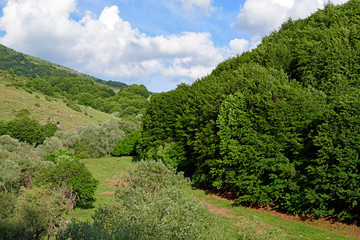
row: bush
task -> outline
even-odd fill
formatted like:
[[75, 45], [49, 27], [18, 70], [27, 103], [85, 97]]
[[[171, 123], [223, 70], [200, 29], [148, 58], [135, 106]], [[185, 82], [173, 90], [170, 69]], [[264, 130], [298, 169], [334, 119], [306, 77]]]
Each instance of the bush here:
[[125, 136], [124, 139], [116, 143], [116, 144], [113, 151], [113, 155], [116, 156], [131, 156], [136, 154], [136, 149], [140, 136], [140, 131], [135, 131], [137, 132], [130, 133]]
[[30, 189], [22, 188], [19, 195], [15, 201], [9, 201], [6, 195], [1, 195], [0, 197], [2, 204], [6, 203], [9, 209], [13, 209], [5, 215], [0, 216], [0, 239], [39, 239], [47, 235], [54, 236], [62, 221], [62, 216], [69, 210], [66, 206], [66, 200], [63, 195], [52, 189], [45, 187], [35, 187]]
[[60, 160], [55, 167], [49, 169], [37, 178], [37, 184], [44, 185], [48, 183], [52, 184], [54, 186], [65, 186], [73, 189], [74, 192], [77, 196], [77, 205], [91, 205], [95, 200], [94, 196], [98, 183], [97, 179], [94, 179], [91, 173], [85, 166], [85, 165], [76, 159], [70, 160], [67, 158]]
[[117, 202], [113, 205], [100, 208], [95, 214], [93, 223], [83, 222], [75, 222], [69, 225], [67, 229], [59, 233], [57, 239], [138, 239], [228, 239], [230, 234], [222, 227], [223, 225], [219, 218], [212, 213], [204, 206], [190, 195], [186, 189], [190, 187], [189, 182], [184, 178], [182, 174], [176, 174], [174, 169], [170, 169], [160, 162], [140, 162], [137, 167], [122, 175], [119, 181], [119, 187], [116, 193]]
[[56, 164], [60, 162], [65, 159], [71, 159], [75, 156], [74, 155], [73, 153], [68, 151], [64, 149], [60, 149], [58, 150], [54, 150], [47, 154], [46, 156], [46, 160], [49, 161], [54, 162], [52, 163]]

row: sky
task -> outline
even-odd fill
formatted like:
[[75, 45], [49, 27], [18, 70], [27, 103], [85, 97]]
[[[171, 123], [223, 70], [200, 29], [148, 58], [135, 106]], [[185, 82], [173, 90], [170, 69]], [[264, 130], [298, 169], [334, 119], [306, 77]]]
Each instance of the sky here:
[[[324, 6], [328, 0], [135, 0], [0, 0], [0, 43], [15, 50], [50, 61], [105, 80], [121, 81], [127, 84], [144, 84], [151, 92], [161, 92], [175, 89], [177, 85], [183, 82], [189, 84], [209, 74], [220, 62], [254, 48], [260, 43], [262, 38], [280, 27], [282, 23], [290, 18], [294, 20], [306, 17]], [[342, 4], [348, 0], [333, 0], [333, 4]]]

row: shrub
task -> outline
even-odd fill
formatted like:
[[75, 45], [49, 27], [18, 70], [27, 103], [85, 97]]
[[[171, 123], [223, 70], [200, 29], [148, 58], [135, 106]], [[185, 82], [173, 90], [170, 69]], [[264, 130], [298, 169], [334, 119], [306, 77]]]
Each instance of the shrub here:
[[65, 159], [70, 159], [74, 157], [74, 155], [73, 153], [68, 151], [64, 149], [60, 149], [58, 150], [54, 150], [47, 154], [46, 156], [46, 160], [49, 161], [50, 161], [56, 164], [60, 162]]
[[184, 178], [182, 174], [176, 174], [174, 169], [170, 169], [160, 162], [140, 162], [136, 168], [121, 176], [119, 188], [116, 193], [117, 200], [115, 204], [99, 208], [94, 217], [94, 223], [82, 222], [75, 222], [69, 225], [67, 229], [59, 233], [57, 239], [159, 239], [227, 239], [230, 234], [226, 232], [221, 221], [204, 206], [190, 195], [186, 189], [190, 187], [189, 182]]
[[44, 185], [48, 183], [52, 184], [54, 186], [65, 186], [73, 189], [74, 192], [77, 196], [77, 204], [81, 206], [82, 205], [91, 205], [95, 200], [94, 196], [98, 183], [97, 179], [94, 179], [91, 173], [85, 166], [85, 165], [76, 159], [70, 161], [67, 157], [58, 162], [56, 166], [47, 170], [37, 178], [37, 184]]
[[52, 236], [56, 235], [57, 230], [61, 223], [63, 214], [65, 214], [68, 210], [65, 197], [56, 191], [46, 187], [35, 187], [30, 189], [22, 188], [18, 197], [12, 202], [4, 195], [0, 196], [1, 202], [6, 203], [12, 211], [8, 212], [6, 216], [0, 216], [0, 233], [1, 239], [39, 239], [47, 235]]
[[140, 131], [135, 131], [137, 132], [130, 133], [125, 136], [124, 139], [116, 143], [116, 144], [113, 151], [113, 155], [116, 156], [128, 156], [135, 155], [136, 153], [136, 149], [140, 136]]
[[0, 162], [0, 191], [4, 190], [6, 192], [13, 190], [18, 190], [20, 186], [21, 182], [21, 168], [16, 162], [9, 160], [4, 161], [6, 162]]

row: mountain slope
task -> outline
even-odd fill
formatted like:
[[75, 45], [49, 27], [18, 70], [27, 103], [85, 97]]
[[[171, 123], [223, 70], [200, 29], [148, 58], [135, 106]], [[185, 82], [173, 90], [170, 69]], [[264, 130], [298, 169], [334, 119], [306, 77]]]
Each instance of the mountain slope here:
[[16, 75], [24, 76], [29, 78], [33, 78], [45, 76], [70, 77], [75, 78], [89, 79], [100, 84], [107, 85], [112, 87], [121, 89], [127, 86], [126, 84], [119, 82], [109, 81], [105, 81], [76, 71], [57, 64], [53, 63], [31, 56], [18, 52], [5, 46], [0, 44], [0, 69], [9, 71], [13, 70]]
[[81, 110], [81, 113], [70, 108], [60, 99], [52, 98], [39, 93], [31, 93], [24, 90], [6, 86], [2, 83], [0, 83], [0, 120], [7, 121], [14, 119], [16, 112], [22, 109], [26, 109], [30, 111], [32, 117], [42, 124], [46, 124], [49, 121], [58, 125], [61, 130], [70, 131], [86, 125], [90, 123], [93, 123], [97, 125], [113, 119], [119, 119], [112, 115], [101, 112], [90, 107], [78, 106]]

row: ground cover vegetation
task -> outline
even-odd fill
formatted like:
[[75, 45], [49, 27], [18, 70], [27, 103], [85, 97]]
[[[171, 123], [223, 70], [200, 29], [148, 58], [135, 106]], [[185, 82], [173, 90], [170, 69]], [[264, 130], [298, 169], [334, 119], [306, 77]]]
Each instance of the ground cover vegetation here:
[[[71, 223], [56, 236], [57, 239], [285, 239], [285, 234], [278, 228], [267, 225], [268, 231], [258, 232], [253, 228], [254, 222], [245, 223], [238, 233], [233, 223], [231, 228], [218, 216], [212, 213], [208, 209], [192, 196], [188, 189], [190, 189], [190, 182], [180, 173], [176, 173], [175, 169], [167, 167], [162, 163], [153, 161], [145, 162], [141, 161], [133, 168], [117, 177], [119, 181], [116, 189], [115, 200], [112, 204], [102, 206], [97, 209], [92, 222], [86, 221], [77, 221]], [[261, 222], [257, 222], [257, 227], [265, 229], [265, 225]]]
[[84, 164], [80, 162], [69, 153], [61, 155], [53, 156], [52, 161], [48, 161], [42, 157], [40, 151], [27, 143], [22, 143], [6, 134], [0, 137], [0, 205], [0, 239], [39, 239], [46, 236], [54, 236], [57, 232], [59, 228], [65, 224], [63, 217], [68, 212], [76, 206], [87, 204], [92, 204], [94, 201], [93, 195], [97, 185], [97, 181], [86, 168]]
[[144, 85], [132, 85], [119, 89], [117, 94], [112, 88], [105, 85], [98, 84], [90, 79], [72, 78], [64, 77], [48, 76], [46, 77], [39, 77], [32, 79], [30, 79], [22, 83], [17, 82], [8, 84], [10, 86], [20, 87], [31, 92], [39, 92], [48, 96], [63, 99], [67, 106], [76, 111], [81, 112], [81, 108], [78, 105], [88, 106], [103, 112], [113, 114], [118, 117], [131, 116], [137, 116], [143, 114], [148, 103], [149, 92]]
[[306, 19], [294, 21], [290, 19], [277, 31], [264, 38], [259, 46], [255, 49], [221, 63], [210, 75], [198, 80], [192, 85], [181, 84], [173, 91], [154, 95], [143, 117], [143, 128], [138, 147], [144, 159], [160, 159], [167, 164], [185, 172], [198, 186], [236, 193], [238, 202], [253, 205], [271, 205], [277, 209], [293, 213], [333, 218], [346, 221], [359, 220], [360, 206], [360, 136], [359, 132], [360, 120], [360, 66], [359, 62], [360, 50], [360, 24], [358, 16], [360, 7], [360, 0], [351, 0], [343, 5], [335, 6], [330, 3]]
[[[66, 215], [76, 207], [86, 208], [91, 207], [95, 201], [95, 194], [98, 182], [84, 164], [79, 159], [83, 158], [111, 156], [113, 152], [115, 145], [124, 140], [126, 135], [138, 130], [138, 123], [115, 120], [106, 122], [98, 126], [91, 124], [80, 128], [76, 131], [70, 132], [57, 131], [42, 142], [32, 141], [31, 136], [41, 133], [43, 129], [32, 132], [27, 121], [32, 120], [28, 115], [28, 111], [19, 112], [22, 123], [27, 124], [24, 130], [20, 130], [13, 137], [4, 134], [13, 133], [9, 130], [0, 136], [0, 200], [1, 204], [0, 219], [0, 239], [39, 239], [46, 236], [50, 237], [56, 235], [59, 229], [64, 228], [68, 222]], [[29, 118], [25, 122], [24, 117]], [[35, 121], [37, 126], [41, 126]]]

